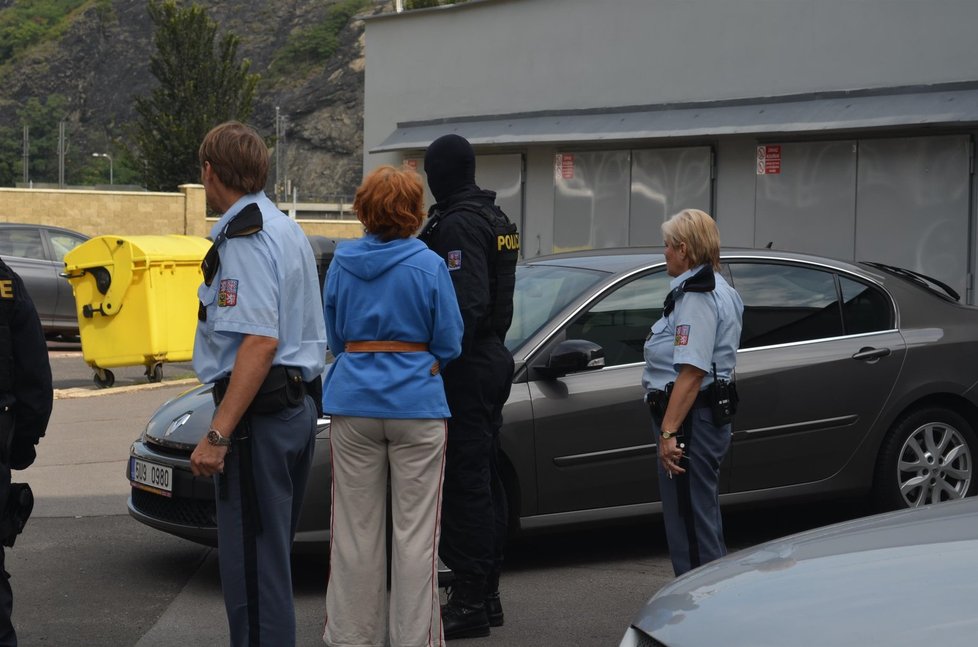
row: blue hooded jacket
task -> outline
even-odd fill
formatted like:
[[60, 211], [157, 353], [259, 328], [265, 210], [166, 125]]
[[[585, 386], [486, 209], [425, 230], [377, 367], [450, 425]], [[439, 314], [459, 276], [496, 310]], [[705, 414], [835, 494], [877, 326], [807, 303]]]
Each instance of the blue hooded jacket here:
[[[416, 238], [398, 239], [386, 242], [368, 233], [363, 238], [338, 245], [329, 268], [324, 289], [324, 306], [328, 346], [336, 358], [324, 381], [323, 408], [327, 414], [378, 418], [426, 419], [446, 418], [450, 415], [440, 371], [432, 375], [432, 366], [436, 359], [442, 368], [460, 354], [463, 325], [453, 286], [444, 260]], [[429, 352], [344, 352], [347, 341], [398, 341], [428, 343]]]

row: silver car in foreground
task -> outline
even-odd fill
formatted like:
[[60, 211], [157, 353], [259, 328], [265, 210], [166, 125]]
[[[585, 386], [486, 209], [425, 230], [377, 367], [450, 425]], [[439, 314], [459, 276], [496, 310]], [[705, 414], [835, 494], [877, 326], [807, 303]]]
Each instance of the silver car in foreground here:
[[869, 517], [813, 530], [758, 545], [697, 568], [660, 589], [643, 608], [628, 629], [619, 647], [867, 647], [872, 646], [905, 647], [974, 645], [978, 639], [978, 612], [974, 609], [978, 593], [978, 498]]
[[[883, 510], [972, 496], [978, 489], [975, 461], [978, 453], [978, 309], [959, 304], [952, 290], [920, 275], [882, 265], [852, 264], [806, 255], [766, 250], [725, 250], [722, 271], [746, 303], [736, 377], [741, 400], [729, 453], [721, 468], [721, 502], [727, 506], [820, 497], [869, 496]], [[506, 341], [517, 363], [512, 391], [504, 410], [501, 469], [514, 531], [531, 531], [660, 513], [655, 452], [648, 410], [642, 401], [643, 343], [659, 316], [670, 283], [661, 249], [621, 249], [571, 253], [534, 259], [517, 266], [514, 320]], [[161, 407], [132, 446], [128, 474], [132, 487], [128, 511], [141, 522], [198, 541], [215, 540], [213, 486], [210, 479], [195, 479], [189, 472], [189, 454], [207, 429], [214, 409], [206, 385]], [[329, 540], [329, 426], [323, 419], [296, 541], [298, 547]]]

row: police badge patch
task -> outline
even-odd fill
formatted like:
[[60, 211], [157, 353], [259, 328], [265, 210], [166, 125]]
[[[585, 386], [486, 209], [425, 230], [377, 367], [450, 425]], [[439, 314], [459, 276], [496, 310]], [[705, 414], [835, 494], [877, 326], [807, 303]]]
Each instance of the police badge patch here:
[[462, 258], [462, 254], [461, 250], [449, 251], [446, 258], [448, 270], [453, 271], [461, 268], [461, 264]]
[[676, 327], [675, 340], [675, 346], [685, 346], [688, 344], [688, 340], [690, 329], [690, 325], [680, 325]]
[[235, 306], [237, 301], [238, 280], [232, 279], [222, 279], [220, 283], [217, 303], [218, 307], [226, 307]]

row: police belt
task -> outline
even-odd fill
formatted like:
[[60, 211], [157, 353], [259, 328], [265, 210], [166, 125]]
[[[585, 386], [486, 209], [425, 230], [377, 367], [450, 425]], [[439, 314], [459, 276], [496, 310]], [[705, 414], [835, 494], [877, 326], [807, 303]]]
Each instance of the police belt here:
[[[670, 396], [670, 392], [662, 390], [653, 389], [646, 394], [645, 399], [654, 418], [659, 422], [663, 418], [667, 409]], [[705, 389], [698, 392], [691, 409], [706, 407], [711, 407], [709, 389]]]
[[[313, 395], [314, 399], [317, 392], [321, 392], [321, 378], [317, 377], [313, 382], [303, 382], [301, 368], [276, 365], [271, 367], [266, 377], [248, 408], [247, 413], [265, 414], [277, 412], [285, 408], [297, 406], [302, 403], [307, 394]], [[230, 382], [230, 376], [217, 380], [214, 384], [212, 394], [215, 405], [219, 405], [225, 396]]]

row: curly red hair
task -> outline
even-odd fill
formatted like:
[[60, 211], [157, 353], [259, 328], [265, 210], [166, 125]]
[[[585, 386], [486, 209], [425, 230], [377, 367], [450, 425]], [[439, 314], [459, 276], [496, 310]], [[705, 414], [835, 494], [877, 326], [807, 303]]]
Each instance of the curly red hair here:
[[357, 190], [353, 205], [354, 210], [367, 232], [375, 235], [385, 241], [409, 237], [417, 231], [424, 217], [424, 192], [422, 180], [415, 171], [407, 167], [396, 168], [389, 165], [382, 165], [370, 172]]

